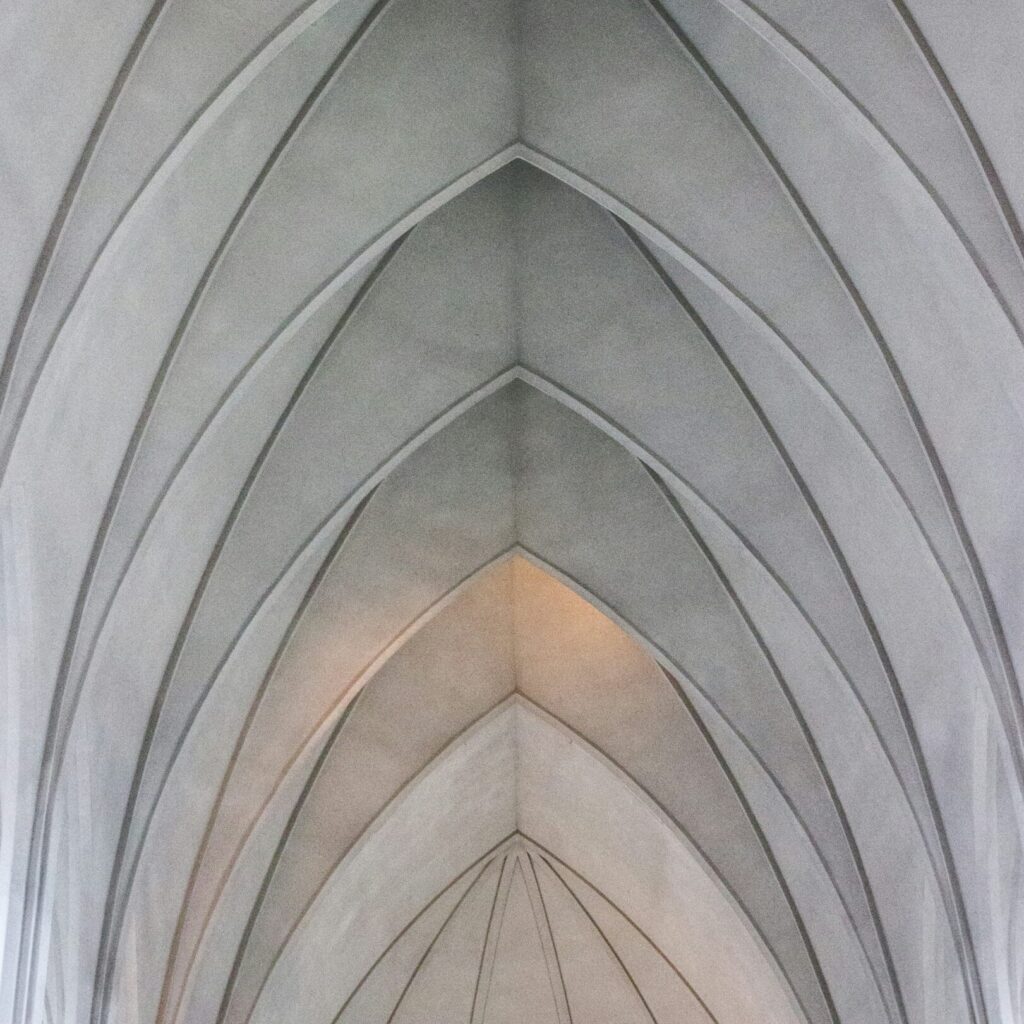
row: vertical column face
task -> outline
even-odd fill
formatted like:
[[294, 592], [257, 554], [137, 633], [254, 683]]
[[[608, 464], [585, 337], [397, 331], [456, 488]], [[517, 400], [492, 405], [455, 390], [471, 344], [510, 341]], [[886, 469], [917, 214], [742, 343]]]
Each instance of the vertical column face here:
[[591, 1024], [1004, 1024], [1024, 1019], [1024, 246], [1021, 166], [1010, 128], [1024, 113], [1024, 30], [1010, 4], [697, 0], [287, 0], [243, 5], [164, 0], [108, 4], [15, 0], [0, 18], [0, 217], [8, 244], [0, 289], [0, 1019], [18, 1024]]

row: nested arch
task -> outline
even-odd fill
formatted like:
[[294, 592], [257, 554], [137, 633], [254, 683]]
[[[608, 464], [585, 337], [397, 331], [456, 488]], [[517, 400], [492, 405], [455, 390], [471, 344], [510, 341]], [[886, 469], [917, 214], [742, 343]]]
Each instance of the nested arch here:
[[[433, 484], [437, 485], [444, 481], [438, 479], [437, 469], [436, 465], [431, 467], [429, 463], [425, 463], [424, 473], [430, 478]], [[466, 433], [467, 440], [474, 437], [477, 439], [473, 443], [479, 445], [480, 437], [479, 431], [480, 429], [478, 422], [472, 430]], [[312, 651], [316, 651], [318, 644], [316, 638], [318, 631], [315, 628], [310, 640], [306, 642], [307, 648]], [[648, 484], [652, 496], [660, 508], [663, 504], [663, 500], [654, 485]], [[327, 680], [339, 678], [339, 672], [343, 676], [344, 672], [339, 669], [333, 669], [325, 672]], [[294, 678], [300, 678], [304, 675], [310, 678], [316, 678], [321, 672], [310, 672], [307, 666], [307, 669], [300, 671], [300, 675]], [[642, 485], [643, 481], [647, 479], [644, 475], [642, 470], [637, 466], [635, 470], [636, 476], [636, 481]], [[417, 514], [423, 513], [422, 498], [419, 498], [415, 504]], [[480, 450], [486, 458], [490, 451], [485, 445], [484, 448]], [[465, 460], [459, 463], [460, 471], [464, 471], [466, 467]], [[546, 432], [542, 430], [539, 436], [546, 437], [551, 436], [550, 431]], [[460, 451], [466, 451], [456, 446], [451, 454], [456, 455]], [[578, 449], [578, 443], [576, 446], [568, 445], [566, 450], [570, 451]], [[327, 621], [331, 621], [337, 614], [336, 612], [328, 615]], [[345, 582], [343, 574], [339, 579], [340, 584]], [[273, 715], [266, 720], [270, 722], [275, 720]], [[627, 458], [624, 464], [628, 464], [632, 461]], [[438, 441], [439, 443], [444, 435], [439, 435]], [[330, 688], [332, 691], [335, 684], [330, 684]], [[293, 696], [289, 698], [293, 702], [296, 698]], [[604, 482], [607, 486], [608, 481], [605, 477]], [[667, 519], [671, 520], [671, 513], [670, 512]], [[383, 587], [385, 591], [389, 589], [388, 587]], [[413, 543], [414, 548], [419, 546]], [[279, 723], [274, 728], [279, 728]], [[612, 448], [618, 448], [614, 444]], [[287, 679], [287, 672], [284, 677]], [[665, 509], [668, 513], [667, 505]], [[592, 428], [583, 428], [585, 430]], [[810, 794], [805, 794], [805, 797]], [[368, 565], [372, 563], [365, 563]]]
[[[404, 628], [498, 553], [522, 545], [630, 623], [695, 689], [690, 695], [792, 892], [784, 935], [769, 939], [815, 1019], [852, 1012], [834, 951], [852, 948], [877, 1015], [909, 1024], [945, 1013], [983, 1024], [1012, 1002], [1013, 974], [991, 964], [1010, 955], [1019, 909], [1000, 897], [1020, 874], [1021, 758], [1013, 519], [1017, 433], [1019, 225], [977, 128], [906, 5], [831, 13], [839, 36], [861, 16], [871, 25], [841, 52], [786, 3], [527, 3], [400, 0], [373, 5], [271, 4], [237, 31], [190, 41], [187, 0], [151, 7], [74, 169], [23, 298], [3, 367], [4, 575], [28, 572], [5, 616], [18, 736], [4, 791], [4, 864], [13, 888], [1, 1004], [26, 1024], [45, 1013], [105, 1021], [112, 1010], [165, 1020], [181, 974], [161, 982], [164, 952], [194, 946], [220, 893], [271, 854], [320, 737], [287, 702], [301, 691], [330, 704], [330, 684], [373, 676], [403, 648]], [[491, 444], [454, 503], [425, 466], [477, 413], [519, 389], [505, 432], [462, 440], [466, 466]], [[540, 391], [639, 458], [592, 456], [603, 446], [558, 413], [535, 414]], [[199, 893], [195, 921], [150, 906], [156, 892]], [[998, 819], [993, 855], [970, 838], [977, 817]], [[904, 863], [921, 907], [900, 897], [887, 865]], [[180, 74], [192, 46], [197, 72], [182, 91], [157, 87]], [[818, 892], [834, 902], [833, 926], [807, 909]], [[879, 815], [898, 836], [898, 855], [880, 841]], [[984, 458], [973, 458], [976, 423], [991, 442]], [[340, 609], [352, 620], [340, 640], [328, 628]], [[868, 49], [877, 73], [866, 77], [853, 54]], [[381, 612], [379, 628], [358, 618], [358, 603]], [[295, 758], [287, 785], [270, 777]], [[575, 444], [596, 460], [572, 465]]]
[[[548, 744], [554, 743], [554, 751], [564, 754], [564, 747], [556, 741], [560, 730], [542, 717], [527, 704], [517, 701], [510, 705], [502, 705], [496, 713], [483, 721], [444, 754], [442, 760], [430, 767], [390, 811], [391, 819], [381, 824], [380, 843], [389, 838], [385, 833], [396, 826], [391, 824], [407, 810], [405, 804], [421, 797], [417, 792], [420, 786], [429, 787], [432, 774], [447, 769], [446, 761], [472, 757], [475, 761], [471, 772], [474, 786], [483, 784], [490, 787], [487, 811], [506, 810], [492, 787], [500, 787], [501, 783], [510, 784], [508, 774], [515, 756], [507, 748], [518, 743], [523, 763], [532, 766], [543, 778], [524, 779], [521, 775], [518, 797], [520, 813], [523, 817], [525, 833], [529, 829], [546, 836], [552, 846], [561, 848], [557, 853], [564, 862], [573, 856], [565, 845], [564, 838], [556, 827], [552, 833], [552, 816], [556, 815], [567, 823], [572, 814], [572, 802], [562, 804], [563, 795], [550, 791], [546, 796], [535, 789], [538, 783], [555, 781], [537, 764]], [[311, 942], [314, 946], [325, 940], [330, 942], [341, 941], [344, 937], [335, 933], [335, 937], [317, 936], [316, 921], [321, 914], [331, 914], [329, 907], [340, 895], [334, 889], [345, 884], [342, 877], [353, 869], [353, 863], [340, 865], [336, 875], [309, 911], [309, 916], [296, 931], [290, 941], [295, 945], [286, 949], [280, 962], [261, 996], [255, 1012], [255, 1019], [260, 1019], [261, 1014], [280, 1012], [274, 1007], [290, 1004], [292, 997], [279, 991], [282, 984], [289, 988], [296, 980], [296, 965], [309, 962], [309, 953], [302, 950]], [[785, 996], [780, 1003], [778, 994], [772, 992], [772, 987], [779, 982], [772, 972], [762, 976], [755, 967], [755, 976], [772, 979], [764, 989], [750, 988], [745, 995], [759, 1011], [773, 1017], [782, 1014], [786, 1020], [792, 1008]], [[429, 843], [417, 843], [415, 838], [410, 837], [411, 841], [400, 842], [396, 839], [387, 845], [389, 850], [411, 850], [412, 863], [403, 871], [398, 872], [399, 876], [408, 877], [424, 851], [430, 851]], [[708, 898], [714, 899], [709, 891], [702, 897], [698, 895], [699, 884], [695, 875], [692, 881], [696, 888], [683, 887], [692, 901], [688, 905], [691, 923], [695, 926], [702, 913], [701, 904]], [[693, 948], [691, 964], [686, 977], [694, 990], [699, 991], [702, 985], [701, 975], [707, 973], [707, 965], [700, 965], [701, 954]], [[658, 937], [675, 952], [675, 957], [679, 957], [678, 950], [688, 948], [683, 936], [665, 931], [666, 922], [663, 917], [659, 922], [662, 934]], [[727, 1019], [737, 1011], [723, 1004], [723, 995], [718, 991], [705, 996], [705, 1005], [719, 1004], [718, 1013], [712, 1012], [717, 1019]], [[439, 814], [444, 815], [472, 806], [472, 799], [457, 792], [452, 795], [457, 797]], [[330, 997], [323, 993], [318, 993], [314, 1001], [326, 995], [323, 1004], [327, 1014], [311, 1005], [303, 1008], [312, 1017], [324, 1016], [326, 1020], [333, 1016], [330, 1011]], [[469, 842], [466, 837], [478, 827], [471, 815], [459, 821], [461, 841]], [[598, 852], [602, 842], [599, 837], [591, 836], [591, 872], [604, 855], [604, 851]], [[750, 948], [743, 940], [737, 940], [731, 951], [737, 962], [753, 954]], [[369, 968], [373, 963], [373, 953], [378, 950], [384, 951], [389, 943], [383, 939], [373, 943], [363, 954]], [[475, 974], [480, 960], [485, 956], [486, 936], [483, 941], [477, 951], [479, 957], [470, 959], [469, 964], [459, 965]], [[700, 1001], [690, 994], [692, 1020], [706, 1020], [706, 1011], [701, 1012]], [[614, 788], [617, 784], [610, 779], [602, 781], [583, 801], [605, 799], [597, 793], [607, 785]], [[363, 1009], [369, 1019], [379, 1014], [385, 1020], [387, 1011], [372, 1005]], [[576, 787], [589, 785], [581, 779], [566, 783], [576, 797], [582, 797], [582, 791]], [[653, 908], [633, 905], [632, 909], [650, 922]], [[718, 940], [712, 928], [711, 932], [703, 932], [708, 943], [707, 952], [716, 946]], [[639, 822], [630, 821], [630, 830], [621, 830], [620, 836], [631, 835], [635, 840]], [[635, 892], [643, 890], [641, 874], [628, 880]], [[503, 766], [494, 774], [488, 767], [489, 758], [498, 758]], [[497, 965], [492, 962], [488, 965], [489, 971], [500, 970], [504, 967], [499, 949]], [[567, 960], [561, 968], [566, 974], [579, 967]], [[351, 989], [361, 976], [357, 973], [348, 985], [338, 986], [338, 990]], [[606, 869], [615, 872], [614, 863], [624, 863], [620, 857], [613, 856]], [[608, 815], [611, 821], [621, 821], [621, 812], [625, 810], [625, 803], [615, 815]], [[571, 741], [574, 750], [584, 750], [579, 738]], [[429, 900], [420, 898], [419, 905], [414, 901], [409, 909], [417, 909]], [[414, 914], [408, 912], [396, 933]], [[531, 979], [542, 984], [549, 979], [543, 977]], [[500, 832], [503, 826], [494, 824], [492, 832]], [[347, 991], [340, 1003], [339, 1009], [350, 996]], [[493, 844], [480, 852], [485, 857]], [[614, 769], [605, 766], [604, 771], [611, 771], [614, 779]], [[366, 841], [373, 844], [375, 837], [371, 835]], [[491, 749], [486, 752], [480, 748], [486, 744]], [[342, 899], [346, 905], [350, 904], [350, 899]], [[504, 724], [504, 730], [499, 732], [500, 724]], [[530, 994], [524, 993], [523, 998], [528, 999]], [[472, 865], [474, 859], [466, 855]], [[337, 914], [330, 915], [336, 922]], [[437, 820], [432, 813], [430, 821]], [[562, 947], [563, 958], [567, 951]], [[361, 855], [357, 851], [354, 860]], [[644, 869], [636, 865], [640, 873]], [[384, 908], [376, 908], [379, 914]], [[477, 808], [479, 814], [483, 808]], [[457, 975], [452, 981], [457, 982]]]
[[[535, 382], [558, 391], [558, 386], [550, 383], [550, 381], [546, 386], [543, 381], [534, 371], [530, 377], [530, 379]], [[617, 431], [619, 438], [624, 439], [637, 450], [637, 442], [628, 439], [626, 434], [621, 431]], [[512, 376], [520, 375], [519, 376], [527, 375], [530, 373], [521, 369], [512, 368], [509, 372]], [[489, 391], [492, 386], [498, 386], [502, 380], [500, 375], [485, 387], [485, 392]], [[445, 422], [449, 416], [464, 406], [460, 403], [455, 406], [452, 411], [441, 418], [439, 422]], [[585, 409], [586, 405], [578, 400], [569, 399], [575, 402], [577, 408], [581, 409]], [[665, 472], [671, 472], [666, 469]]]

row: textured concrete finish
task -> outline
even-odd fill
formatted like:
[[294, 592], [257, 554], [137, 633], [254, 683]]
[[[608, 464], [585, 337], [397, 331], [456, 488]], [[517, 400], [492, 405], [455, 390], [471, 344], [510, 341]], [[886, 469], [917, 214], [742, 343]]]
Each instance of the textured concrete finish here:
[[0, 17], [0, 338], [0, 1022], [41, 1024], [1024, 1024], [1024, 14], [1015, 0], [9, 0]]

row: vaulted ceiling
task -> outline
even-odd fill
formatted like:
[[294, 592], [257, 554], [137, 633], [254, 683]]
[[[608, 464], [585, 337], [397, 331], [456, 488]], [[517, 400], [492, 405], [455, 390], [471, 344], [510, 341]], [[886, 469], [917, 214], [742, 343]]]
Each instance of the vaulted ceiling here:
[[1024, 12], [1010, 0], [207, 0], [14, 0], [0, 16], [4, 265], [0, 280], [0, 570], [3, 574], [0, 799], [0, 1019], [29, 1024], [1013, 1024], [1024, 1021], [1024, 410]]

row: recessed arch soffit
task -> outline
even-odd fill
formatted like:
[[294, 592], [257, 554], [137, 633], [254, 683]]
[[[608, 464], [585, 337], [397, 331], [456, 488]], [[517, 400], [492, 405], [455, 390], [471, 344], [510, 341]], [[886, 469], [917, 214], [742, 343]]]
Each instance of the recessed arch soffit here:
[[[1021, 872], [1021, 618], [1010, 613], [1020, 571], [1012, 510], [1019, 507], [1021, 260], [1017, 215], [995, 169], [1010, 166], [927, 67], [934, 56], [904, 5], [831, 13], [887, 70], [878, 76], [786, 4], [393, 0], [375, 4], [266, 5], [234, 33], [211, 31], [187, 83], [166, 89], [198, 16], [185, 3], [154, 7], [28, 285], [5, 357], [0, 427], [12, 545], [40, 571], [10, 618], [32, 616], [34, 640], [15, 645], [13, 675], [36, 691], [19, 709], [25, 771], [12, 775], [2, 801], [19, 825], [9, 862], [29, 893], [4, 991], [18, 1012], [43, 998], [97, 1024], [136, 1001], [154, 1021], [190, 1005], [234, 1020], [250, 1002], [294, 902], [286, 880], [304, 873], [301, 809], [365, 702], [347, 703], [369, 678], [420, 670], [414, 645], [462, 614], [469, 596], [547, 569], [617, 621], [647, 653], [649, 684], [680, 701], [710, 781], [728, 788], [743, 839], [709, 854], [810, 1020], [847, 1019], [853, 1005], [894, 1021], [993, 1020], [1009, 998], [1020, 906], [1007, 897]], [[687, 830], [701, 829], [700, 808], [679, 809], [623, 752], [623, 769]], [[85, 915], [69, 876], [104, 894], [102, 914]], [[517, 632], [480, 654], [516, 663]], [[155, 915], [145, 901], [156, 886], [180, 897]], [[969, 443], [982, 419], [992, 443], [981, 460]], [[444, 744], [424, 735], [420, 771]], [[502, 615], [535, 607], [504, 595]], [[894, 842], [904, 876], [891, 878]]]

